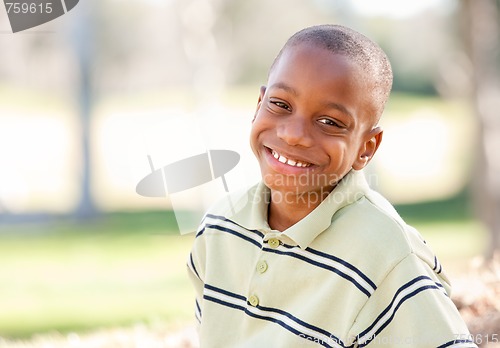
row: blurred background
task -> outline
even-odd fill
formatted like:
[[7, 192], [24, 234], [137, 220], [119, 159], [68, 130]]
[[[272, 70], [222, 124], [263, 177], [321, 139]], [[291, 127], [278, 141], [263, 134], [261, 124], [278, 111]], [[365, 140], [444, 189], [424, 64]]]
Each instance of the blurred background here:
[[493, 259], [500, 246], [500, 117], [500, 0], [429, 0], [414, 2], [391, 0], [284, 0], [247, 2], [223, 0], [82, 0], [70, 13], [38, 27], [12, 35], [6, 11], [0, 10], [0, 347], [52, 346], [83, 347], [179, 347], [192, 345], [193, 293], [184, 268], [194, 234], [180, 234], [175, 214], [203, 209], [225, 189], [220, 180], [163, 198], [144, 198], [135, 192], [137, 183], [154, 169], [210, 149], [229, 149], [241, 154], [241, 161], [226, 177], [230, 191], [259, 180], [259, 170], [247, 143], [260, 85], [265, 84], [268, 67], [288, 37], [305, 26], [330, 22], [350, 26], [378, 42], [390, 57], [395, 75], [393, 92], [382, 121], [384, 141], [369, 169], [369, 183], [392, 201], [405, 220], [417, 227], [437, 254], [456, 287], [455, 300], [472, 332], [491, 346], [500, 331], [500, 269]]

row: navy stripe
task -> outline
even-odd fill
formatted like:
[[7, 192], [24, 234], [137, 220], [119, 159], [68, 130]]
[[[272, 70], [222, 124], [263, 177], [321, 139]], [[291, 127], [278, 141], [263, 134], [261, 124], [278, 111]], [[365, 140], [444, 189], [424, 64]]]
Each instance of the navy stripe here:
[[204, 295], [204, 299], [232, 308], [237, 309], [243, 311], [245, 311], [245, 307], [233, 304], [208, 295]]
[[199, 314], [200, 314], [200, 317], [202, 317], [202, 314], [201, 309], [197, 300], [195, 300], [195, 304]]
[[237, 226], [250, 232], [254, 233], [258, 235], [262, 238], [264, 237], [264, 234], [261, 232], [257, 230], [253, 229], [248, 229], [231, 220], [219, 215], [207, 214], [206, 216], [211, 218], [216, 219], [223, 221], [225, 221]]
[[196, 298], [195, 300], [195, 306], [196, 304], [195, 313], [195, 317], [197, 321], [201, 324], [201, 320], [202, 316], [201, 309], [197, 300]]
[[201, 278], [198, 273], [193, 261], [192, 254], [191, 252], [190, 254], [190, 262], [193, 269], [193, 270], [198, 278], [199, 279], [201, 280]]
[[[332, 347], [327, 343], [317, 338], [301, 332], [291, 327], [284, 322], [280, 320], [265, 316], [253, 313], [243, 306], [236, 305], [214, 297], [209, 295], [204, 295], [204, 299], [232, 308], [241, 310], [250, 316], [257, 318], [262, 319], [276, 323], [288, 330], [304, 338], [309, 338], [315, 342], [321, 344], [326, 347]], [[277, 313], [286, 317], [301, 325], [324, 335], [333, 341], [339, 344], [343, 347], [346, 347], [344, 343], [334, 335], [325, 330], [305, 322], [285, 311], [279, 309], [260, 306], [255, 307], [263, 311], [264, 311]], [[246, 297], [218, 288], [207, 284], [204, 286], [208, 289], [247, 302]]]
[[204, 225], [203, 229], [202, 229], [196, 234], [195, 238], [197, 238], [203, 234], [205, 230], [205, 226]]
[[362, 332], [359, 336], [360, 337], [364, 336], [367, 333], [372, 329], [391, 308], [395, 301], [397, 297], [401, 292], [415, 283], [423, 279], [427, 279], [432, 280], [432, 279], [426, 276], [420, 276], [418, 277], [413, 279], [402, 286], [397, 290], [390, 303], [379, 315], [369, 327]]
[[242, 300], [246, 302], [246, 297], [238, 294], [234, 293], [228, 291], [208, 284], [205, 284], [204, 287], [208, 289], [228, 296], [231, 297]]
[[[200, 236], [204, 232], [207, 227], [210, 228], [216, 229], [223, 232], [227, 232], [243, 239], [250, 242], [261, 249], [262, 245], [258, 242], [253, 239], [242, 234], [232, 229], [215, 224], [211, 223], [212, 224], [205, 224], [203, 229], [198, 233], [196, 237]], [[256, 234], [260, 237], [263, 238], [264, 235], [260, 232], [256, 230], [249, 230], [232, 221], [220, 216], [209, 214], [205, 216], [214, 219], [228, 222], [241, 228], [249, 232]]]
[[[325, 347], [334, 348], [326, 342], [316, 337], [311, 336], [305, 333], [299, 331], [292, 327], [291, 327], [284, 322], [280, 320], [273, 318], [253, 313], [246, 308], [242, 306], [237, 305], [212, 297], [213, 296], [204, 295], [204, 299], [223, 305], [230, 308], [237, 309], [243, 311], [247, 315], [255, 318], [272, 322], [277, 324], [281, 326], [287, 330], [304, 339], [308, 339]], [[335, 341], [343, 347], [347, 347], [341, 342]]]
[[216, 225], [206, 225], [205, 228], [207, 228], [207, 227], [215, 229], [232, 234], [241, 238], [251, 243], [260, 248], [263, 246], [258, 242], [249, 237], [246, 236], [238, 232], [222, 226]]
[[[353, 265], [348, 262], [337, 257], [333, 255], [322, 252], [308, 247], [308, 248], [304, 249], [304, 250], [316, 255], [324, 257], [339, 263], [350, 269], [356, 273], [370, 285], [375, 291], [377, 288], [374, 282], [369, 279], [366, 275]], [[298, 247], [296, 246], [290, 245], [282, 243], [283, 247], [287, 248], [288, 249], [293, 249]]]
[[435, 257], [434, 255], [434, 265], [433, 270], [436, 271], [437, 274], [440, 274], [442, 271], [442, 266], [439, 262], [436, 255]]
[[373, 290], [376, 290], [376, 286], [374, 282], [372, 281], [363, 273], [357, 268], [351, 264], [339, 258], [334, 256], [308, 247], [306, 250], [314, 254], [333, 260], [341, 264], [355, 272], [369, 284], [372, 286]]
[[[293, 253], [289, 253], [268, 248], [263, 248], [264, 251], [272, 252], [278, 254], [291, 256], [309, 263], [316, 266], [332, 271], [345, 279], [351, 282], [362, 292], [367, 296], [370, 297], [371, 295], [370, 291], [365, 288], [354, 279], [352, 277], [333, 267], [310, 259], [304, 256]], [[324, 257], [337, 262], [352, 270], [368, 283], [376, 291], [376, 286], [371, 280], [355, 267], [349, 263], [337, 257], [310, 248], [304, 249], [313, 254]], [[249, 237], [242, 234], [229, 228], [212, 224], [207, 224], [204, 229], [208, 227], [232, 234], [247, 241], [260, 248], [262, 248], [262, 244]], [[247, 231], [256, 233], [261, 236], [264, 236], [259, 232], [254, 230], [250, 231], [240, 226]], [[222, 217], [207, 215], [213, 218], [222, 219]], [[296, 247], [285, 246], [289, 249], [295, 248]], [[227, 219], [225, 220], [234, 223]]]
[[[381, 313], [370, 326], [357, 336], [361, 337], [367, 334], [382, 318], [392, 307], [398, 295], [407, 288], [419, 281], [425, 279], [433, 281], [432, 279], [426, 276], [420, 276], [408, 282], [398, 289], [390, 303]], [[392, 321], [397, 311], [403, 302], [419, 293], [424, 290], [431, 289], [441, 290], [439, 284], [434, 282], [434, 285], [425, 285], [417, 289], [411, 293], [402, 298], [395, 308], [393, 313], [389, 319], [382, 326], [366, 343], [359, 346], [361, 347], [367, 344], [372, 340]]]
[[365, 343], [361, 344], [359, 344], [359, 347], [363, 347], [367, 345], [378, 335], [391, 323], [395, 316], [397, 311], [402, 304], [408, 299], [427, 289], [434, 289], [439, 290], [438, 286], [432, 285], [427, 285], [419, 288], [402, 298], [395, 308], [393, 313], [385, 323], [377, 330], [373, 336], [369, 337], [369, 338]]
[[[275, 323], [281, 326], [287, 330], [302, 338], [306, 339], [321, 345], [328, 348], [332, 348], [334, 347], [330, 345], [326, 342], [315, 337], [308, 335], [297, 330], [291, 327], [282, 321], [274, 318], [259, 315], [251, 312], [247, 310], [244, 310], [245, 313], [250, 316], [258, 319], [265, 320]], [[341, 346], [345, 347], [344, 345]]]
[[[375, 290], [377, 288], [374, 282], [370, 279], [362, 272], [357, 268], [348, 262], [341, 259], [337, 257], [311, 248], [306, 248], [305, 250], [313, 254], [330, 259], [343, 265], [359, 275], [363, 279]], [[257, 242], [249, 237], [245, 236], [238, 232], [231, 229], [213, 224], [207, 224], [204, 228], [208, 227], [217, 229], [222, 231], [227, 232], [242, 238], [261, 248], [262, 244]], [[207, 218], [208, 217], [228, 222], [237, 226], [249, 232], [254, 233], [263, 238], [264, 234], [257, 230], [250, 230], [222, 216], [207, 214]], [[290, 249], [296, 248], [298, 246], [293, 246], [281, 243], [285, 248]]]
[[211, 218], [225, 221], [228, 220], [223, 216], [211, 214], [206, 214], [206, 219], [207, 217]]
[[446, 291], [445, 287], [440, 283], [438, 282], [433, 283], [441, 290], [445, 292], [443, 294], [447, 297], [449, 297], [449, 295]]
[[354, 284], [354, 285], [369, 298], [372, 294], [354, 279], [350, 276], [331, 266], [309, 259], [304, 256], [297, 254], [278, 250], [269, 248], [265, 248], [262, 250], [282, 255], [285, 255], [297, 258], [321, 268], [326, 269], [333, 272]]
[[198, 312], [195, 312], [195, 318], [200, 325], [202, 323], [201, 318], [198, 314]]
[[263, 311], [274, 312], [283, 315], [296, 322], [312, 330], [320, 333], [330, 338], [336, 342], [344, 346], [344, 345], [341, 340], [334, 335], [327, 331], [311, 324], [309, 324], [296, 317], [289, 313], [280, 309], [260, 306], [258, 304], [257, 308], [263, 310]]
[[444, 344], [437, 347], [438, 348], [443, 348], [451, 346], [456, 344], [463, 343], [469, 343], [472, 345], [469, 347], [477, 347], [471, 340], [465, 339], [463, 340], [456, 340], [450, 341]]

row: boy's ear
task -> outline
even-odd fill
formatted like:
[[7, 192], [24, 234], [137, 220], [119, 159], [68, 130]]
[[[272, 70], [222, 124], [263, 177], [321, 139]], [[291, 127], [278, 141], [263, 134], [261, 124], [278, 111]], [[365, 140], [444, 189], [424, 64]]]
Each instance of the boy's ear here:
[[266, 91], [266, 86], [261, 86], [257, 105], [255, 113], [253, 118], [252, 121], [252, 123], [255, 119], [259, 110]]
[[367, 136], [368, 138], [360, 148], [358, 156], [354, 162], [352, 167], [356, 170], [360, 170], [364, 168], [370, 161], [373, 157], [377, 150], [382, 140], [383, 135], [383, 131], [380, 127], [376, 127], [370, 131]]

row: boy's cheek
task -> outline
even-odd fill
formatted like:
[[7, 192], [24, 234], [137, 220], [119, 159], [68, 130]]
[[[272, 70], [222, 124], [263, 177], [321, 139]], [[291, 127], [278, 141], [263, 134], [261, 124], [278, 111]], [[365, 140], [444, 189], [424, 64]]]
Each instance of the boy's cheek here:
[[250, 146], [255, 156], [257, 156], [257, 138], [254, 127], [253, 126], [253, 120], [252, 122], [252, 127], [250, 133]]

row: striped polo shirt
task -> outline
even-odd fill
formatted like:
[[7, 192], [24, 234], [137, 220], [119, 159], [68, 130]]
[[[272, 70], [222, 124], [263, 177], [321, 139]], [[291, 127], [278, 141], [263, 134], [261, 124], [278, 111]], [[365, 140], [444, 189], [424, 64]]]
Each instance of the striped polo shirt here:
[[389, 202], [369, 188], [362, 171], [351, 171], [319, 206], [304, 218], [283, 232], [272, 230], [267, 223], [267, 209], [270, 197], [270, 191], [262, 182], [243, 192], [232, 194], [209, 210], [199, 227], [188, 262], [188, 272], [197, 292], [195, 313], [199, 324], [200, 344], [202, 348], [240, 347], [380, 347], [477, 347], [472, 341], [467, 328], [450, 298], [450, 286], [439, 261], [416, 230], [404, 223]]

